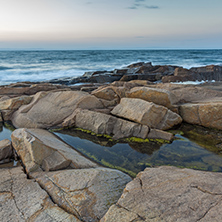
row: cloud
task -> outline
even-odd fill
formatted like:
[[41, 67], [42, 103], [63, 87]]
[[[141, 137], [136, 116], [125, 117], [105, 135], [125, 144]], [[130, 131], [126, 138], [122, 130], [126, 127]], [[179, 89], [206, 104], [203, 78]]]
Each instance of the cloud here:
[[159, 9], [159, 6], [154, 5], [150, 5], [142, 4], [140, 3], [147, 1], [145, 0], [133, 0], [136, 2], [131, 6], [126, 8], [129, 9], [137, 9], [141, 8], [150, 9]]
[[150, 9], [159, 9], [159, 6], [150, 6], [144, 5], [145, 8]]

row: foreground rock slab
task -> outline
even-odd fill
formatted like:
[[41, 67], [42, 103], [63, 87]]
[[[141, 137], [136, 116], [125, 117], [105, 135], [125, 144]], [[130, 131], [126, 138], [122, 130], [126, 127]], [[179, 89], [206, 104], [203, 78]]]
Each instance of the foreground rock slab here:
[[16, 130], [11, 134], [12, 144], [17, 153], [21, 159], [25, 167], [26, 172], [29, 173], [35, 171], [50, 171], [63, 169], [68, 168], [86, 168], [97, 167], [97, 164], [89, 160], [73, 149], [71, 147], [60, 140], [54, 135], [46, 130], [40, 129], [21, 129]]
[[123, 222], [136, 221], [162, 221], [169, 222], [173, 221], [188, 222], [192, 222], [199, 221], [203, 222], [216, 221], [221, 221], [222, 215], [221, 206], [222, 208], [222, 189], [221, 185], [222, 181], [222, 173], [217, 173], [198, 171], [187, 169], [181, 169], [174, 167], [168, 167], [165, 166], [157, 168], [147, 168], [144, 172], [140, 172], [134, 180], [127, 184], [121, 197], [116, 204], [112, 206], [100, 222], [110, 222], [119, 221]]
[[13, 154], [12, 150], [11, 141], [7, 139], [3, 139], [5, 140], [0, 141], [0, 161], [7, 159], [10, 159], [11, 158]]
[[182, 121], [181, 117], [176, 113], [175, 113], [163, 106], [157, 105], [151, 102], [148, 102], [141, 99], [133, 98], [122, 98], [119, 104], [113, 109], [111, 113], [114, 115], [128, 119], [136, 122], [142, 124], [146, 125], [152, 128], [160, 129], [161, 130], [165, 130], [169, 129], [175, 125], [180, 124]]
[[109, 208], [112, 204], [116, 203], [122, 193], [125, 186], [131, 179], [128, 175], [116, 170], [104, 168], [97, 168], [93, 169], [69, 170], [43, 173], [33, 173], [31, 176], [36, 178], [38, 182], [47, 192], [52, 197], [53, 201], [67, 211], [76, 216], [82, 221], [99, 221]]
[[0, 214], [1, 222], [6, 222], [10, 221], [21, 222], [25, 221], [34, 222], [40, 221], [45, 222], [51, 221], [66, 222], [80, 222], [80, 220], [65, 211], [53, 203], [50, 199], [48, 195], [45, 191], [41, 189], [37, 182], [35, 182], [32, 180], [28, 180], [21, 167], [6, 169], [0, 169], [0, 176], [1, 180], [0, 185]]

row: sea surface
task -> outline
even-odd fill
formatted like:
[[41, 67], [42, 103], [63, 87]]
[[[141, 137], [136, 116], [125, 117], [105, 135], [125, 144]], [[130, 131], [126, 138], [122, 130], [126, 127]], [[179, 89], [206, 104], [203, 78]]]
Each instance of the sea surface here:
[[6, 85], [12, 83], [26, 81], [42, 81], [66, 77], [77, 77], [83, 75], [85, 71], [112, 70], [116, 68], [121, 68], [132, 63], [139, 62], [152, 62], [153, 65], [176, 65], [188, 68], [214, 64], [215, 65], [222, 65], [222, 50], [73, 50], [57, 51], [55, 50], [47, 51], [41, 50], [43, 51], [0, 51], [0, 85]]

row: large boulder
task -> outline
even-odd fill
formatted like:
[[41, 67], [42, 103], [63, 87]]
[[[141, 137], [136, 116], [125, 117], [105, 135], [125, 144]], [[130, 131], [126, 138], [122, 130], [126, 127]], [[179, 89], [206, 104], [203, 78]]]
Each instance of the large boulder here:
[[210, 102], [208, 103], [204, 103], [190, 104], [192, 103], [185, 104], [180, 106], [180, 114], [184, 121], [191, 124], [196, 124], [201, 125], [207, 127], [214, 128], [222, 130], [222, 102]]
[[20, 128], [24, 127], [25, 128], [48, 128], [56, 126], [60, 126], [64, 119], [68, 117], [76, 108], [85, 108], [87, 109], [102, 108], [104, 107], [100, 100], [94, 96], [87, 93], [88, 92], [76, 91], [59, 91], [57, 92], [43, 92], [37, 93], [34, 97], [32, 102], [26, 106], [23, 106], [13, 114], [12, 118], [12, 122], [15, 127]]
[[45, 130], [39, 129], [17, 129], [11, 134], [12, 144], [17, 153], [21, 159], [25, 167], [26, 172], [28, 173], [36, 171], [50, 171], [63, 169], [68, 168], [88, 168], [95, 167], [98, 165], [84, 157], [79, 153], [66, 144], [59, 140], [56, 136]]
[[51, 201], [51, 200], [47, 193], [42, 189], [40, 187], [37, 182], [35, 182], [32, 180], [28, 180], [21, 167], [15, 167], [17, 168], [5, 169], [0, 169], [0, 176], [1, 180], [0, 187], [0, 214], [1, 222], [16, 221], [23, 222], [27, 221], [32, 222], [44, 221], [73, 222], [80, 222], [80, 220], [74, 216], [66, 212]]
[[13, 154], [12, 150], [11, 141], [7, 139], [3, 139], [5, 140], [1, 140], [0, 143], [0, 161], [7, 159], [10, 159], [11, 158]]
[[127, 221], [163, 221], [167, 222], [176, 221], [186, 222], [203, 221], [221, 221], [222, 215], [221, 206], [222, 208], [222, 189], [221, 185], [222, 181], [222, 174], [220, 173], [205, 172], [188, 169], [181, 169], [174, 167], [163, 166], [156, 168], [146, 168], [144, 172], [140, 172], [134, 180], [127, 184], [121, 197], [116, 204], [112, 206], [102, 219], [101, 222]]
[[102, 113], [86, 110], [81, 109], [77, 109], [70, 117], [65, 120], [63, 124], [64, 127], [68, 125], [68, 126], [72, 125], [76, 127], [84, 129], [89, 130], [97, 134], [104, 134], [113, 135], [113, 138], [116, 139], [131, 137], [139, 137], [145, 139], [147, 136], [149, 132], [149, 127], [136, 123], [124, 120]]
[[111, 205], [116, 203], [122, 193], [125, 186], [131, 179], [128, 175], [116, 170], [105, 168], [96, 168], [94, 169], [68, 170], [44, 173], [33, 173], [31, 177], [35, 177], [37, 181], [43, 189], [45, 189], [52, 199], [56, 204], [77, 217], [82, 221], [91, 221], [89, 222], [98, 221], [102, 218]]
[[154, 104], [155, 103], [145, 101], [141, 99], [133, 98], [122, 98], [120, 102], [111, 112], [114, 115], [128, 119], [141, 124], [149, 126], [149, 127], [158, 129], [162, 130], [166, 130], [171, 128], [175, 125], [180, 124], [182, 121], [181, 117], [177, 114], [166, 108], [166, 107]]
[[171, 93], [171, 92], [164, 89], [153, 88], [147, 87], [134, 87], [127, 93], [127, 97], [132, 98], [137, 98], [142, 99], [146, 101], [155, 103], [155, 104], [164, 106], [170, 109], [174, 109], [176, 108], [172, 105], [177, 102], [177, 99], [174, 94]]

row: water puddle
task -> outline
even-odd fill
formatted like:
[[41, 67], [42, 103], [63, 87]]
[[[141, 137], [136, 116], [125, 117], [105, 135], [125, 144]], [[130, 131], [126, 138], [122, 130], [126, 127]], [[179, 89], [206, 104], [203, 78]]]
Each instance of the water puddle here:
[[118, 169], [129, 174], [129, 175], [134, 176], [139, 172], [143, 170], [147, 167], [150, 167], [164, 165], [170, 165], [184, 168], [189, 168], [210, 171], [217, 171], [222, 172], [222, 131], [207, 130], [206, 128], [193, 126], [186, 124], [188, 125], [183, 125], [178, 129], [173, 131], [176, 135], [177, 139], [169, 144], [160, 144], [152, 142], [142, 143], [118, 141], [119, 142], [111, 141], [105, 138], [91, 135], [78, 130], [65, 130], [54, 133], [67, 143], [91, 159], [105, 166]]

